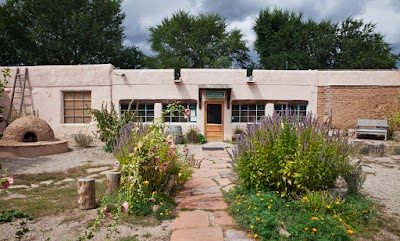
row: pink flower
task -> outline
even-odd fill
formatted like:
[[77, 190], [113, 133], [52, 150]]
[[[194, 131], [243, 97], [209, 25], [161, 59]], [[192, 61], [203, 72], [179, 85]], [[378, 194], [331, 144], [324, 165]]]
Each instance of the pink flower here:
[[186, 110], [185, 108], [185, 114], [186, 116], [190, 116], [191, 111], [190, 110], [188, 107]]
[[134, 177], [133, 176], [129, 176], [128, 179], [128, 181], [129, 183], [134, 181]]
[[168, 162], [164, 162], [161, 167], [164, 171], [168, 168]]
[[167, 142], [168, 145], [172, 145], [173, 144], [173, 140], [169, 139]]
[[9, 187], [10, 185], [8, 181], [7, 181], [3, 183], [2, 182], [1, 187], [5, 189]]
[[10, 89], [7, 89], [3, 91], [8, 94], [12, 92], [11, 91]]
[[108, 212], [105, 213], [105, 218], [107, 218], [111, 216], [112, 215]]
[[170, 150], [169, 152], [168, 150], [168, 155], [171, 156], [175, 155], [174, 154], [174, 152]]
[[110, 211], [109, 206], [107, 204], [104, 208], [104, 212], [106, 212], [106, 213]]
[[120, 166], [120, 165], [119, 161], [115, 161], [115, 168], [119, 168]]
[[150, 151], [149, 154], [150, 157], [153, 157], [154, 156], [154, 152]]
[[158, 166], [154, 166], [154, 170], [157, 171], [158, 170]]
[[122, 211], [126, 213], [128, 212], [129, 207], [129, 203], [126, 201], [124, 201], [122, 205]]
[[11, 185], [14, 183], [14, 179], [13, 176], [9, 176], [8, 178], [7, 176], [7, 180], [10, 186]]

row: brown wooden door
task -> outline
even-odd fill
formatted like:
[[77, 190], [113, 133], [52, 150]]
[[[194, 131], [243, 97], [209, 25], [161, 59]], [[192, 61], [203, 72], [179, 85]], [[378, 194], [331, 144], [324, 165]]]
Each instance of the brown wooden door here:
[[218, 141], [223, 141], [224, 136], [223, 113], [223, 102], [206, 102], [205, 105], [205, 136], [207, 137], [207, 141], [213, 142]]

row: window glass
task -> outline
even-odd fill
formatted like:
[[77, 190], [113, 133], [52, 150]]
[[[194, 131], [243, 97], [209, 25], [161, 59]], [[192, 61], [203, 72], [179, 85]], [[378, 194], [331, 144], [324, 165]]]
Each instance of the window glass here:
[[232, 122], [239, 122], [244, 123], [255, 122], [259, 120], [264, 116], [265, 116], [265, 104], [233, 104], [232, 107], [231, 118]]
[[91, 105], [91, 91], [79, 91], [81, 92], [76, 91], [72, 92], [63, 92], [63, 105], [64, 119], [64, 123], [91, 123], [91, 111], [90, 113]]

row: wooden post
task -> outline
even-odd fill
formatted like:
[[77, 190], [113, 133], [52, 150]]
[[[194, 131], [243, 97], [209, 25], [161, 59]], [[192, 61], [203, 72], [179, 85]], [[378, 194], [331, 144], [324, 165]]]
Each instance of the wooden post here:
[[78, 199], [78, 204], [80, 209], [91, 209], [96, 208], [95, 189], [95, 179], [93, 178], [79, 178], [78, 181], [77, 185]]
[[106, 175], [106, 194], [109, 195], [114, 193], [117, 192], [120, 186], [121, 174], [121, 172], [115, 172], [109, 171], [105, 173]]

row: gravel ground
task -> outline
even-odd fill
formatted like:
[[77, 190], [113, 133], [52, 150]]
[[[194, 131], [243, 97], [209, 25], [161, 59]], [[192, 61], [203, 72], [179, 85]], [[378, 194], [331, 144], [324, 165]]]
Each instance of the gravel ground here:
[[[400, 240], [400, 156], [374, 157], [363, 157], [364, 170], [367, 174], [366, 180], [363, 187], [363, 193], [370, 197], [377, 202], [382, 216], [380, 219], [382, 230], [373, 237], [364, 240]], [[14, 174], [64, 171], [70, 168], [89, 164], [94, 166], [114, 164], [114, 160], [111, 154], [104, 153], [102, 150], [102, 145], [98, 140], [92, 148], [80, 149], [73, 146], [69, 152], [61, 154], [35, 158], [4, 158], [1, 160], [3, 164], [3, 168], [7, 168]], [[26, 236], [26, 240], [53, 240], [57, 239], [62, 240], [74, 239], [78, 233], [82, 232], [87, 224], [96, 217], [96, 210], [84, 211], [75, 209], [61, 215], [33, 221], [29, 226], [31, 230]], [[136, 236], [142, 241], [155, 241], [168, 240], [172, 231], [171, 221], [165, 221], [159, 225], [153, 226], [148, 226], [128, 224], [123, 224], [118, 227], [119, 233], [117, 237]], [[0, 240], [13, 240], [15, 231], [19, 222], [0, 224]], [[201, 146], [195, 145], [191, 145], [189, 148], [193, 154], [201, 152]], [[100, 234], [93, 240], [103, 240], [108, 229], [102, 228]]]

